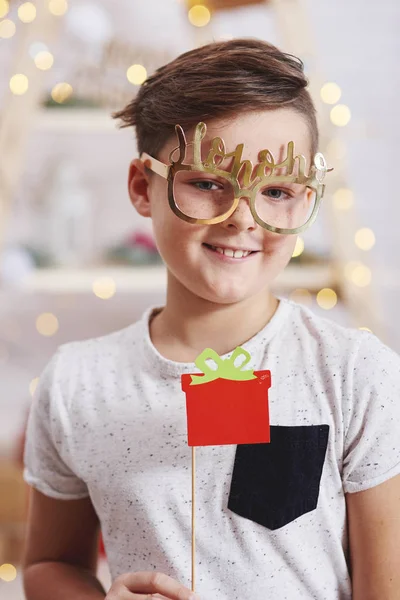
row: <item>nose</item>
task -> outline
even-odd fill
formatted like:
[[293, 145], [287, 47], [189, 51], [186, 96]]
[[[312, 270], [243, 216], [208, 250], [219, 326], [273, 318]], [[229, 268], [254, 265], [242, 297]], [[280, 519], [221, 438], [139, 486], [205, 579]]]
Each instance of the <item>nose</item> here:
[[256, 221], [255, 221], [250, 209], [250, 202], [249, 198], [244, 196], [239, 198], [239, 202], [236, 209], [229, 218], [222, 223], [226, 228], [240, 230], [238, 231], [252, 230], [256, 229], [257, 225]]

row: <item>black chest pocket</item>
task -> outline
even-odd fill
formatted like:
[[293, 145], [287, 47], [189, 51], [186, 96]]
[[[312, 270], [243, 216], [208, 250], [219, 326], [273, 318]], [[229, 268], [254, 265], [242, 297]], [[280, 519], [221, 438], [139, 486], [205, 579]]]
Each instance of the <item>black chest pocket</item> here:
[[239, 515], [273, 530], [281, 528], [306, 513], [314, 510], [317, 506], [322, 472], [328, 443], [329, 425], [320, 425], [287, 427], [283, 426], [270, 426], [270, 443], [262, 444], [237, 445], [228, 504], [229, 509]]

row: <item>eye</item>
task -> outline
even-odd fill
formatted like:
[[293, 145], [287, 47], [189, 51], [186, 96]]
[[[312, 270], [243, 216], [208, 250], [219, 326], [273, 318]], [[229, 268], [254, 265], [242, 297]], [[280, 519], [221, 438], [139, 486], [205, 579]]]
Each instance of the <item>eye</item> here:
[[222, 189], [222, 186], [213, 181], [209, 180], [202, 180], [200, 181], [195, 181], [191, 182], [192, 185], [203, 191], [213, 191], [217, 190]]
[[283, 200], [291, 197], [290, 194], [279, 188], [269, 188], [263, 191], [263, 195], [267, 196], [274, 200]]

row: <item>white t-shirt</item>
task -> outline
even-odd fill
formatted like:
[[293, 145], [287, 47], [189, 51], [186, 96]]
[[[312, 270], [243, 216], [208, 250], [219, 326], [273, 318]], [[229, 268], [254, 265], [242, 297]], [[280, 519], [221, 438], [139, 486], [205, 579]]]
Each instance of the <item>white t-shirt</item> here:
[[[197, 591], [202, 600], [230, 600], [248, 598], [256, 600], [351, 600], [345, 494], [372, 488], [400, 473], [400, 357], [369, 333], [342, 327], [288, 300], [281, 300], [276, 313], [265, 328], [242, 346], [252, 355], [251, 369], [272, 371], [272, 386], [269, 392], [271, 444], [212, 446], [197, 448]], [[181, 373], [200, 373], [194, 363], [177, 363], [160, 356], [149, 337], [150, 307], [136, 324], [106, 336], [61, 346], [42, 374], [30, 413], [25, 454], [25, 480], [44, 494], [66, 500], [90, 496], [101, 523], [112, 578], [129, 571], [154, 570], [165, 572], [190, 587], [191, 563], [191, 448], [187, 446], [186, 400], [181, 388]]]

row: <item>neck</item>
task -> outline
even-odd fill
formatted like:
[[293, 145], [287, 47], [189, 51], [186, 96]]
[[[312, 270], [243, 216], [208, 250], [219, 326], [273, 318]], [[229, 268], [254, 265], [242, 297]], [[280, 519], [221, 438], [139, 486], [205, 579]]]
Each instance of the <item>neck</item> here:
[[264, 289], [255, 296], [233, 304], [217, 304], [194, 295], [177, 281], [172, 275], [168, 272], [168, 288], [166, 304], [162, 311], [155, 316], [150, 325], [150, 333], [153, 344], [163, 357], [179, 362], [192, 362], [206, 347], [210, 347], [220, 355], [226, 354], [253, 337], [270, 321], [278, 306], [278, 300], [272, 295], [268, 289]]

